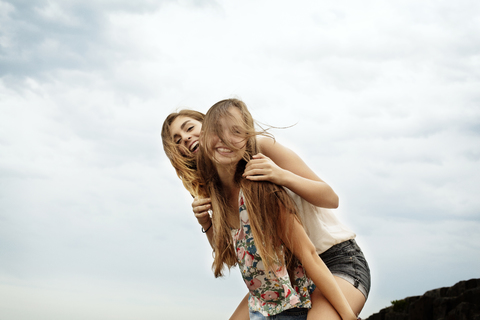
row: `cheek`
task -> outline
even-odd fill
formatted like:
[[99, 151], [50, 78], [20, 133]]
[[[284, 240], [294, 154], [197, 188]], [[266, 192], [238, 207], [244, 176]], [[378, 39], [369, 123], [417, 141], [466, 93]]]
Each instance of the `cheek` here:
[[211, 139], [201, 140], [201, 147], [203, 147], [207, 152], [211, 154], [213, 151], [214, 147], [216, 143], [216, 140], [212, 138]]

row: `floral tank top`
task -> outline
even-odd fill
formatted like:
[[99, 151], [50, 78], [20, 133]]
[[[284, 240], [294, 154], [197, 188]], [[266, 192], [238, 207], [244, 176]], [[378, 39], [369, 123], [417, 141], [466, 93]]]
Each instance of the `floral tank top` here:
[[283, 260], [281, 265], [275, 267], [276, 271], [267, 271], [257, 250], [251, 229], [248, 214], [244, 202], [242, 190], [240, 191], [239, 198], [240, 229], [232, 229], [232, 234], [236, 251], [239, 267], [243, 278], [250, 292], [248, 302], [250, 310], [259, 312], [265, 316], [275, 315], [285, 310], [297, 307], [300, 308], [311, 308], [311, 304], [310, 293], [314, 290], [315, 286], [311, 280], [307, 277], [303, 268], [299, 262], [295, 269], [295, 280], [291, 282]]

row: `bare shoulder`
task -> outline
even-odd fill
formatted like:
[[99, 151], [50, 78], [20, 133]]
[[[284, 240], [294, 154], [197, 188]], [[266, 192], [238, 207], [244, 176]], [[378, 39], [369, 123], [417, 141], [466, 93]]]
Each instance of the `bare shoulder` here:
[[276, 140], [270, 137], [266, 136], [257, 136], [257, 141], [260, 147], [261, 152], [270, 157], [269, 153], [270, 154], [273, 154], [289, 152], [291, 150], [281, 144]]
[[294, 151], [282, 145], [277, 141], [271, 138], [267, 137], [259, 137], [257, 141], [258, 141], [260, 147], [260, 151], [266, 156], [270, 158], [273, 162], [283, 169], [300, 176], [312, 180], [319, 181], [323, 182], [308, 166]]
[[275, 145], [277, 142], [277, 141], [270, 137], [266, 136], [259, 135], [258, 137], [257, 135], [257, 142], [260, 146], [261, 148], [268, 147], [266, 148], [273, 146], [271, 145]]

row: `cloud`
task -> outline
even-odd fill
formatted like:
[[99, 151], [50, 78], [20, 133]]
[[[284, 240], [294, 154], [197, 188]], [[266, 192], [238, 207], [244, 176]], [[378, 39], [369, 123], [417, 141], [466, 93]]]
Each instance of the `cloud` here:
[[[216, 101], [233, 96], [244, 100], [257, 120], [276, 127], [293, 126], [286, 129], [271, 129], [279, 142], [297, 152], [340, 196], [339, 217], [356, 232], [372, 268], [374, 287], [362, 317], [379, 310], [393, 300], [475, 276], [479, 248], [475, 236], [479, 215], [478, 185], [479, 137], [478, 51], [476, 5], [467, 0], [451, 4], [430, 1], [339, 3], [315, 5], [308, 1], [286, 2], [164, 1], [160, 2], [92, 1], [47, 2], [1, 1], [0, 10], [0, 84], [0, 244], [0, 279], [2, 308], [13, 319], [31, 318], [30, 314], [13, 306], [30, 304], [37, 317], [73, 317], [71, 310], [79, 310], [79, 318], [159, 318], [171, 306], [181, 314], [168, 315], [173, 319], [186, 318], [194, 312], [200, 318], [226, 318], [247, 291], [236, 269], [228, 279], [215, 280], [210, 271], [211, 251], [191, 212], [191, 200], [161, 149], [160, 127], [167, 114], [182, 106], [205, 111]], [[50, 308], [55, 301], [63, 301], [65, 308]]]

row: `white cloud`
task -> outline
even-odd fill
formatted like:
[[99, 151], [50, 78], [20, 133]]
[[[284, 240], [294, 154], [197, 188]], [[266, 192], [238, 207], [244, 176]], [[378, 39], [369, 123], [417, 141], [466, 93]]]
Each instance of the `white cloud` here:
[[[362, 317], [388, 305], [390, 301], [477, 276], [479, 250], [475, 236], [479, 215], [479, 103], [478, 4], [466, 0], [452, 4], [429, 1], [380, 4], [371, 1], [326, 3], [262, 1], [229, 2], [225, 1], [103, 2], [0, 2], [0, 9], [0, 47], [0, 177], [0, 271], [1, 303], [6, 319], [66, 317], [127, 319], [163, 317], [171, 306], [180, 313], [168, 315], [170, 319], [184, 319], [194, 313], [207, 319], [227, 317], [246, 292], [236, 269], [227, 280], [214, 280], [210, 268], [210, 249], [191, 212], [190, 199], [162, 151], [159, 128], [167, 114], [182, 106], [204, 111], [218, 100], [236, 95], [245, 100], [255, 118], [272, 126], [296, 126], [272, 130], [279, 142], [297, 151], [309, 165], [341, 195], [339, 215], [355, 231], [372, 267], [374, 287]], [[62, 300], [65, 309], [51, 308], [52, 302]]]

